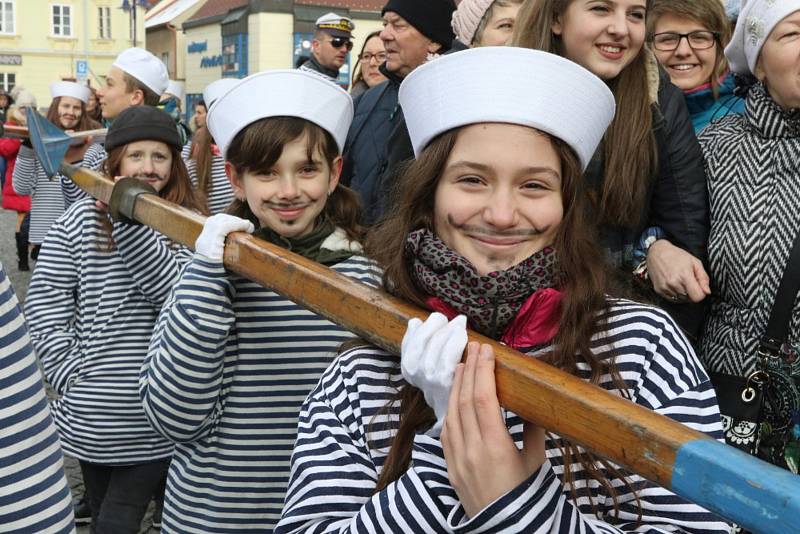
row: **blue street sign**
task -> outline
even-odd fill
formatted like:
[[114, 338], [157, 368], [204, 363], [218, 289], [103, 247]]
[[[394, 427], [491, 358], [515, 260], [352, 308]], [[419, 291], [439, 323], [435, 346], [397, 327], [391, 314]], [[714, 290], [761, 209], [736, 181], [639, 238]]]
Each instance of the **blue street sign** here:
[[84, 60], [77, 60], [76, 63], [76, 72], [78, 80], [86, 80], [88, 77], [88, 61]]

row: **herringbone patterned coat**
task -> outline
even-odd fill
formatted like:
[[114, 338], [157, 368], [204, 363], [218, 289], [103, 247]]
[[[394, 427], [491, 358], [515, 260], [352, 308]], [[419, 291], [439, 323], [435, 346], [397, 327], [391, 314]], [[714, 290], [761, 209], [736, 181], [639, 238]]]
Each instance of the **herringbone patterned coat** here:
[[[800, 111], [784, 112], [770, 97], [763, 85], [758, 84], [749, 92], [744, 115], [730, 115], [704, 129], [699, 138], [705, 156], [710, 200], [711, 224], [709, 255], [712, 283], [712, 309], [707, 321], [701, 347], [701, 357], [709, 370], [744, 376], [755, 368], [758, 339], [764, 333], [780, 280], [786, 267], [791, 247], [800, 226]], [[800, 345], [800, 299], [795, 303], [789, 339], [796, 346]]]

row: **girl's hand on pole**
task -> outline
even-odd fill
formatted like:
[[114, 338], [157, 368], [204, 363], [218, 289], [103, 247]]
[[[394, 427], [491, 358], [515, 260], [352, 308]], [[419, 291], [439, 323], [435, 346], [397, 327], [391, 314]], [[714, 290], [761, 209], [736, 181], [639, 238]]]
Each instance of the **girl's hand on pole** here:
[[223, 259], [225, 240], [228, 234], [232, 232], [241, 231], [251, 233], [255, 230], [253, 223], [247, 220], [227, 214], [216, 214], [207, 219], [200, 234], [195, 243], [195, 253], [201, 255], [208, 259], [221, 262]]
[[456, 365], [461, 361], [467, 342], [467, 321], [465, 315], [459, 315], [450, 322], [442, 313], [434, 312], [424, 322], [416, 318], [409, 320], [407, 329], [401, 344], [401, 370], [403, 378], [409, 383], [422, 391], [427, 403], [433, 410], [437, 419], [435, 424], [426, 434], [435, 437], [439, 437], [448, 407], [448, 402]]
[[494, 371], [495, 358], [492, 346], [471, 342], [467, 348], [467, 362], [459, 365], [456, 369], [441, 437], [450, 481], [458, 496], [468, 517], [473, 517], [499, 498], [508, 493], [530, 477], [545, 461], [545, 431], [529, 423], [525, 424], [522, 450], [518, 449], [511, 436], [504, 421], [496, 392]]

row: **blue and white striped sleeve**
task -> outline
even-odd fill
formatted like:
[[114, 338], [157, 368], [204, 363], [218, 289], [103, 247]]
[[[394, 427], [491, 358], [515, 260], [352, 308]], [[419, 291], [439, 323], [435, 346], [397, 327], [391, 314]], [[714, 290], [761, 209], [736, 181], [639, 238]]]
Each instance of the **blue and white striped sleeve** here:
[[16, 297], [0, 263], [0, 474], [0, 531], [11, 533], [44, 532], [67, 534], [75, 532], [71, 497], [64, 471], [63, 455], [45, 394], [41, 373], [36, 363], [27, 330]]
[[[431, 438], [418, 434], [412, 452], [412, 466], [398, 479], [379, 492], [374, 492], [379, 474], [360, 424], [362, 417], [356, 387], [346, 376], [348, 372], [341, 369], [341, 357], [333, 363], [302, 407], [299, 420], [298, 435], [291, 461], [291, 476], [281, 520], [276, 527], [275, 534], [303, 533], [367, 533], [448, 532], [445, 514], [455, 501], [454, 494], [449, 488], [444, 460], [431, 452]], [[381, 375], [381, 368], [375, 367], [376, 376]]]
[[[87, 168], [97, 172], [101, 172], [103, 164], [107, 156], [104, 147], [99, 143], [93, 143], [87, 150], [82, 161], [79, 166], [83, 168]], [[81, 189], [68, 177], [63, 175], [59, 175], [66, 208], [79, 201], [89, 197], [89, 195]]]
[[176, 442], [191, 442], [204, 435], [220, 410], [219, 399], [222, 386], [225, 351], [230, 331], [236, 321], [231, 303], [234, 289], [221, 262], [214, 262], [196, 255], [186, 268], [174, 290], [161, 312], [140, 377], [140, 394], [146, 415], [154, 429], [167, 438]]
[[112, 237], [122, 259], [141, 292], [151, 303], [160, 308], [168, 297], [174, 285], [178, 282], [182, 267], [191, 259], [191, 251], [179, 245], [175, 251], [169, 246], [167, 238], [147, 226], [116, 221], [113, 224]]
[[32, 148], [21, 145], [18, 153], [12, 177], [12, 186], [16, 194], [25, 196], [33, 194], [38, 177], [38, 164], [34, 150]]
[[25, 303], [25, 314], [30, 328], [31, 336], [47, 380], [59, 395], [64, 393], [72, 376], [76, 373], [81, 361], [80, 340], [75, 330], [76, 294], [79, 283], [79, 273], [75, 255], [80, 249], [80, 244], [73, 239], [65, 225], [63, 216], [54, 223], [43, 243], [37, 264], [32, 277]]

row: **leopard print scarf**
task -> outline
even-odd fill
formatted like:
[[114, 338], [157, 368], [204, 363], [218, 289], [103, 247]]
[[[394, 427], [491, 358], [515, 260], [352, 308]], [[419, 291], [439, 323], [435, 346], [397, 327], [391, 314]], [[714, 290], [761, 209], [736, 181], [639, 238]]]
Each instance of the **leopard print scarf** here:
[[508, 270], [492, 272], [481, 277], [470, 262], [452, 250], [430, 230], [420, 229], [409, 234], [405, 247], [406, 255], [413, 281], [423, 291], [438, 298], [458, 312], [467, 316], [472, 327], [479, 332], [493, 339], [499, 339], [516, 316], [524, 302], [537, 290], [555, 287], [557, 283], [555, 271], [556, 256], [553, 247], [546, 247]]

